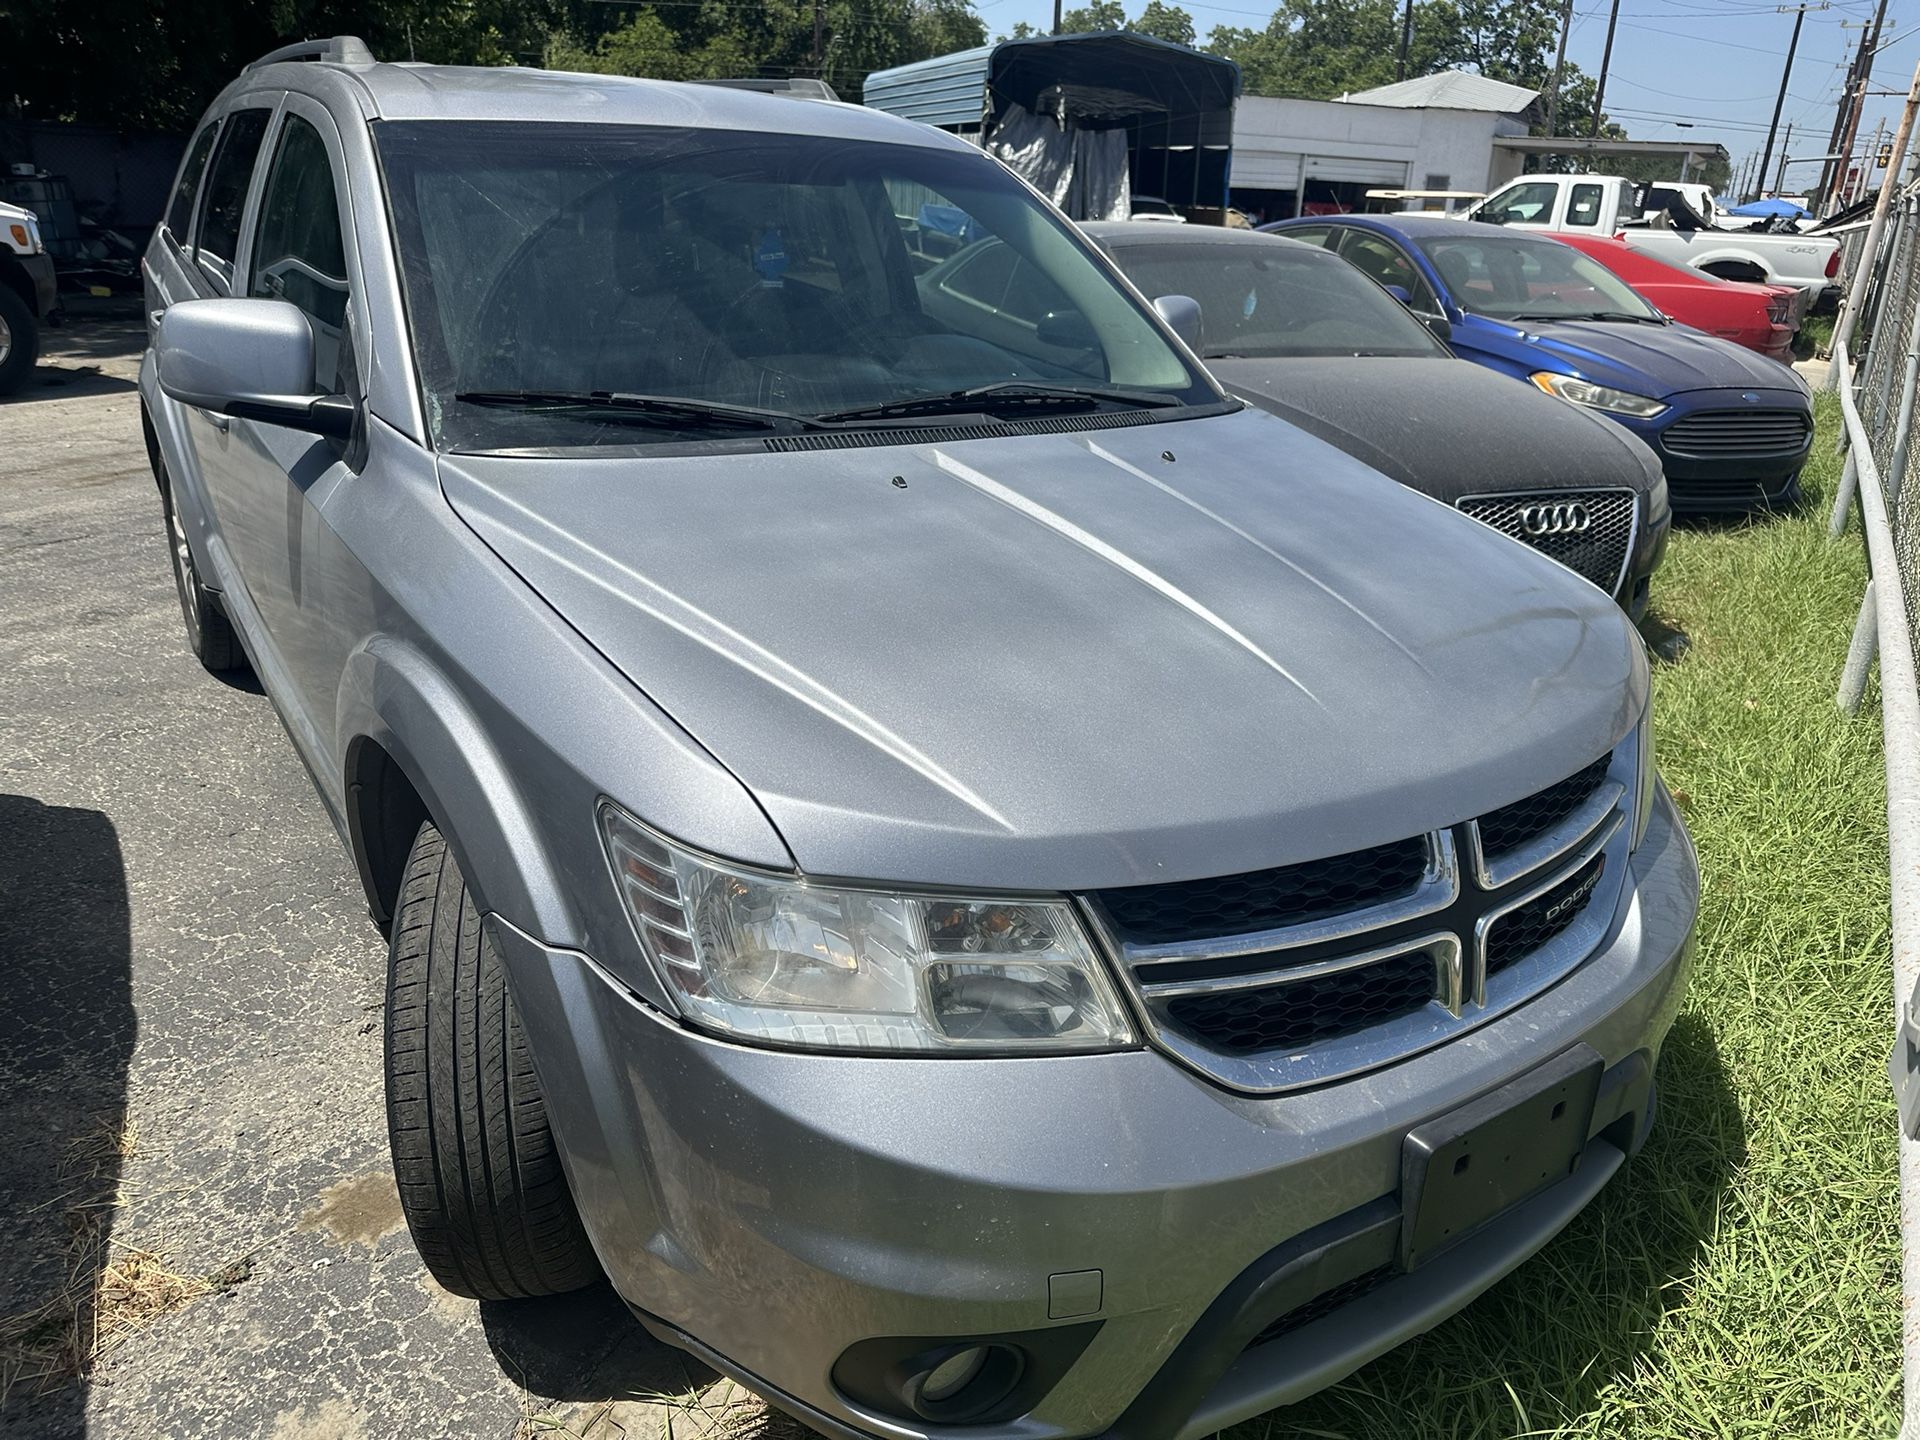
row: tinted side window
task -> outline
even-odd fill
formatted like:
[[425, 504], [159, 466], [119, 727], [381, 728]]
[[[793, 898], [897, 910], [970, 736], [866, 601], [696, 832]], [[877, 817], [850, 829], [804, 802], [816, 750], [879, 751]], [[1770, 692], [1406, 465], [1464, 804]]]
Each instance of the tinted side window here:
[[1050, 313], [1065, 313], [1073, 310], [1072, 302], [1047, 276], [1026, 261], [1016, 258], [1002, 307], [1010, 317], [1035, 326]]
[[188, 152], [167, 211], [165, 225], [176, 241], [184, 244], [190, 229], [196, 193], [217, 131], [217, 122], [209, 122], [196, 136]]
[[1305, 226], [1287, 229], [1279, 232], [1285, 238], [1306, 244], [1329, 249], [1333, 248], [1334, 231], [1329, 226]]
[[940, 282], [940, 288], [948, 293], [990, 308], [998, 308], [1004, 299], [1017, 257], [1002, 241], [994, 240], [986, 243], [965, 260], [957, 264]]
[[1429, 312], [1438, 311], [1438, 305], [1424, 279], [1410, 257], [1390, 242], [1365, 232], [1349, 231], [1340, 248], [1342, 257], [1383, 286], [1397, 286], [1407, 291], [1412, 308]]
[[271, 112], [264, 109], [245, 109], [228, 116], [205, 188], [205, 197], [196, 239], [196, 255], [211, 274], [229, 283], [249, 183]]
[[288, 115], [261, 203], [249, 295], [291, 301], [311, 318], [316, 345], [316, 380], [328, 393], [339, 393], [338, 368], [349, 291], [339, 210], [330, 164], [323, 140], [311, 124], [296, 115]]

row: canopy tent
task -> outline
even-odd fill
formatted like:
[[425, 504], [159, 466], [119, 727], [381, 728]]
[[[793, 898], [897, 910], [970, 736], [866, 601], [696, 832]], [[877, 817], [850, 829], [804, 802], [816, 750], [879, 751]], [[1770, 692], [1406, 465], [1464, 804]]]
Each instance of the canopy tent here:
[[1811, 212], [1795, 202], [1778, 198], [1764, 198], [1741, 205], [1722, 208], [1730, 215], [1749, 218], [1775, 218], [1806, 219], [1811, 218]]
[[[1234, 105], [1240, 90], [1239, 68], [1230, 61], [1132, 32], [1103, 32], [1013, 40], [874, 73], [863, 88], [864, 104], [980, 138], [1010, 161], [1045, 154], [1045, 177], [1052, 183], [1060, 167], [1103, 170], [1126, 160], [1125, 184], [1097, 183], [1091, 189], [1110, 197], [1118, 190], [1161, 197], [1178, 206], [1223, 207], [1226, 203]], [[1067, 180], [1044, 187], [1068, 196]], [[1084, 187], [1076, 176], [1071, 193], [1078, 196]]]

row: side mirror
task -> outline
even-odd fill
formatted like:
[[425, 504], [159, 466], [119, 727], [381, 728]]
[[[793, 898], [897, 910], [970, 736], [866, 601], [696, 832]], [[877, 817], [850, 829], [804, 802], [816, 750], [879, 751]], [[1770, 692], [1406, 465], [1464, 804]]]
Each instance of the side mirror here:
[[1443, 314], [1413, 311], [1414, 316], [1438, 339], [1444, 342], [1450, 342], [1452, 334], [1451, 321]]
[[1174, 294], [1156, 297], [1152, 302], [1155, 310], [1171, 330], [1190, 348], [1197, 350], [1201, 343], [1202, 325], [1202, 313], [1199, 303], [1189, 296]]
[[1083, 350], [1092, 349], [1098, 347], [1098, 337], [1092, 325], [1079, 310], [1048, 311], [1036, 325], [1036, 338], [1043, 344], [1060, 349]]
[[350, 437], [355, 423], [355, 407], [346, 397], [315, 394], [314, 342], [309, 318], [293, 304], [279, 300], [223, 298], [177, 302], [164, 311], [154, 341], [157, 380], [164, 393], [176, 400], [202, 409], [338, 438]]

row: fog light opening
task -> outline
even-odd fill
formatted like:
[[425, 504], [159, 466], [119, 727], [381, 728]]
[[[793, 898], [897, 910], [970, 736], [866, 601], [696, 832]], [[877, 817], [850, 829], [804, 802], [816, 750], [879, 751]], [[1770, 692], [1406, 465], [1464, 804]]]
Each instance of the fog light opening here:
[[936, 1404], [950, 1400], [966, 1385], [976, 1378], [987, 1362], [988, 1352], [985, 1346], [972, 1346], [960, 1350], [943, 1361], [921, 1379], [919, 1386], [919, 1398], [924, 1402]]
[[964, 1343], [940, 1347], [913, 1357], [903, 1368], [909, 1375], [902, 1394], [917, 1415], [932, 1422], [965, 1423], [996, 1408], [1017, 1388], [1025, 1368], [1024, 1353], [1015, 1347], [992, 1343]]

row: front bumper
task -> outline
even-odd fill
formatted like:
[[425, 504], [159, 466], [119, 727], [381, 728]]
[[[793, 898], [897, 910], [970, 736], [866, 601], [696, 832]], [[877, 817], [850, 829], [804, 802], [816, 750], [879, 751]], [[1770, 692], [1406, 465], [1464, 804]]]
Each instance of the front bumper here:
[[48, 253], [19, 257], [20, 262], [33, 284], [35, 293], [35, 315], [43, 319], [51, 319], [56, 313], [58, 302], [58, 284], [53, 259]]
[[1739, 395], [1756, 394], [1755, 408], [1769, 410], [1804, 408], [1808, 402], [1800, 391], [1732, 392], [1736, 402], [1730, 405], [1722, 392], [1695, 392], [1671, 398], [1672, 410], [1652, 422], [1625, 422], [1656, 451], [1667, 479], [1670, 504], [1675, 512], [1736, 514], [1789, 505], [1796, 493], [1796, 483], [1812, 449], [1812, 427], [1809, 423], [1805, 445], [1789, 451], [1773, 450], [1748, 454], [1697, 454], [1671, 448], [1666, 439], [1671, 427], [1691, 415], [1706, 411], [1721, 412], [1737, 409]]
[[[838, 1057], [749, 1049], [694, 1034], [633, 998], [585, 955], [549, 949], [496, 920], [489, 922], [507, 961], [575, 1196], [614, 1286], [656, 1327], [831, 1434], [894, 1437], [1195, 1436], [1311, 1393], [1456, 1310], [1543, 1244], [1593, 1195], [1646, 1132], [1652, 1066], [1683, 991], [1699, 882], [1690, 845], [1663, 791], [1607, 942], [1579, 969], [1539, 999], [1444, 1046], [1367, 1075], [1307, 1092], [1258, 1099], [1217, 1089], [1151, 1049], [1089, 1057], [1001, 1060]], [[1583, 1043], [1608, 1067], [1586, 1150], [1573, 1173], [1450, 1250], [1288, 1336], [1246, 1354], [1248, 1278], [1280, 1268], [1298, 1300], [1393, 1260], [1404, 1135]], [[1071, 1326], [1090, 1338], [1027, 1413], [984, 1430], [895, 1420], [848, 1399], [830, 1377], [846, 1348], [869, 1338], [1029, 1334]], [[1096, 1309], [1064, 1316], [1051, 1279], [1099, 1271]]]

